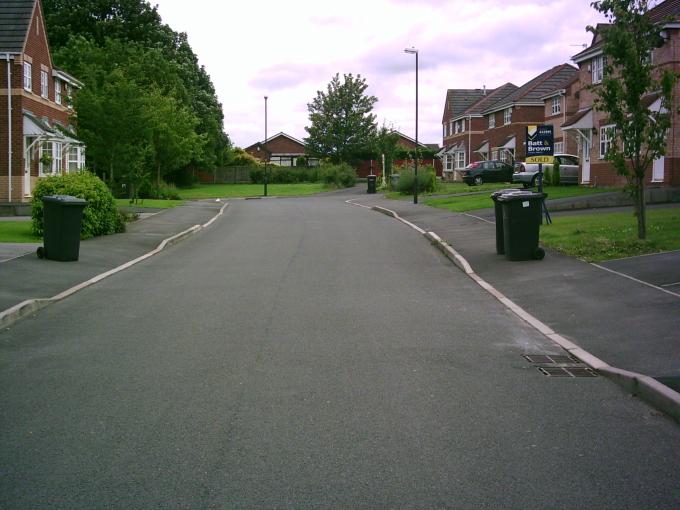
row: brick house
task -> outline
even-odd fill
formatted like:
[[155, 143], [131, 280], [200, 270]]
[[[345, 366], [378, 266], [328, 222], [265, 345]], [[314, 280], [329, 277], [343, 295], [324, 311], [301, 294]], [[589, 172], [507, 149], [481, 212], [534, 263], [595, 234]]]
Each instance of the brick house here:
[[303, 157], [309, 166], [318, 166], [320, 161], [316, 158], [307, 157], [305, 143], [287, 134], [281, 132], [269, 138], [264, 142], [257, 142], [244, 149], [249, 154], [261, 161], [264, 162], [268, 151], [268, 162], [274, 165], [281, 166], [297, 166], [298, 160]]
[[4, 96], [0, 109], [0, 202], [26, 202], [30, 200], [33, 188], [40, 177], [78, 170], [84, 167], [84, 145], [75, 138], [70, 120], [73, 113], [70, 102], [73, 89], [83, 87], [79, 81], [53, 65], [46, 33], [40, 0], [15, 0], [0, 3], [0, 96]]
[[[596, 111], [593, 107], [594, 93], [585, 87], [589, 85], [596, 85], [602, 81], [604, 70], [604, 59], [601, 34], [607, 25], [599, 24], [590, 45], [571, 59], [579, 66], [579, 78], [580, 86], [577, 112], [562, 125], [562, 130], [573, 133], [577, 136], [579, 144], [578, 151], [581, 160], [580, 183], [595, 186], [622, 186], [626, 184], [625, 177], [618, 175], [615, 169], [604, 158], [610, 144], [609, 131], [613, 126], [608, 122], [606, 113]], [[680, 0], [665, 0], [647, 13], [653, 21], [660, 22], [671, 16], [675, 21], [664, 22], [662, 34], [664, 43], [651, 54], [652, 62], [661, 68], [668, 68], [680, 73]], [[675, 87], [671, 130], [668, 136], [666, 156], [654, 161], [646, 181], [646, 185], [659, 186], [680, 186], [680, 117], [677, 112], [680, 102], [680, 83]], [[658, 96], [651, 94], [646, 98], [652, 110], [660, 108]]]
[[490, 106], [481, 113], [485, 118], [486, 122], [485, 138], [489, 146], [490, 155], [488, 159], [505, 161], [511, 163], [525, 158], [525, 146], [526, 126], [533, 124], [542, 124], [545, 120], [545, 97], [555, 91], [565, 88], [570, 83], [578, 73], [577, 69], [567, 64], [561, 64], [539, 75], [520, 87], [508, 96]]
[[541, 98], [544, 102], [544, 124], [552, 125], [554, 136], [554, 154], [561, 154], [559, 153], [567, 154], [578, 155], [578, 137], [571, 131], [562, 131], [562, 125], [578, 111], [579, 105], [579, 94], [580, 84], [577, 73], [571, 81], [562, 88], [558, 88], [552, 91]]
[[[510, 82], [496, 89], [474, 89], [470, 90], [452, 89], [447, 92], [447, 103], [445, 109], [443, 123], [443, 148], [440, 154], [444, 166], [443, 176], [445, 180], [460, 180], [460, 175], [454, 170], [460, 170], [470, 163], [488, 159], [488, 139], [485, 139], [486, 131], [486, 124], [482, 112], [505, 98], [516, 91], [518, 87]], [[455, 98], [458, 93], [461, 98]], [[472, 98], [472, 102], [467, 101]]]

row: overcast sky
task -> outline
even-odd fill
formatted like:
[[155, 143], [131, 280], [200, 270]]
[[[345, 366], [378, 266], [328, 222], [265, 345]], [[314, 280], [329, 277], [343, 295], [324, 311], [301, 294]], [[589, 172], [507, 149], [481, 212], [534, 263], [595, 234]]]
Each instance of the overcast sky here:
[[287, 2], [279, 0], [220, 2], [204, 0], [150, 0], [156, 5], [164, 22], [176, 31], [187, 33], [191, 46], [213, 81], [225, 115], [225, 129], [236, 146], [246, 147], [264, 138], [264, 95], [268, 96], [268, 136], [282, 131], [299, 139], [305, 138], [308, 119], [307, 106], [320, 90], [324, 90], [335, 73], [360, 75], [367, 79], [369, 93], [379, 98], [374, 108], [379, 125], [385, 123], [411, 137], [415, 136], [415, 57], [402, 51], [413, 46], [419, 50], [419, 141], [442, 144], [441, 121], [447, 88], [494, 88], [509, 81], [519, 86], [549, 68], [570, 61], [592, 37], [584, 28], [604, 19], [590, 7], [590, 0], [294, 0]]

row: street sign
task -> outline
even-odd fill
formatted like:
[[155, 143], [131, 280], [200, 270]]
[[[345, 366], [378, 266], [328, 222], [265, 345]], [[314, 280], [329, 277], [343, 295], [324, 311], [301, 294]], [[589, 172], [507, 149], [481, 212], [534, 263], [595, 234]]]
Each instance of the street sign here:
[[[526, 162], [535, 163], [552, 163], [554, 152], [554, 134], [552, 125], [529, 125], [526, 129]], [[533, 158], [541, 158], [539, 161]], [[543, 158], [551, 158], [548, 160]]]

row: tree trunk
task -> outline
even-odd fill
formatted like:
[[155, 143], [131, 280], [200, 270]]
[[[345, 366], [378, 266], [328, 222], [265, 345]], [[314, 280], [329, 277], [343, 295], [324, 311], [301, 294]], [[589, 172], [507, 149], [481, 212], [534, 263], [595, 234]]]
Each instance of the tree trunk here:
[[160, 190], [161, 172], [161, 166], [159, 162], [157, 165], [157, 186]]
[[638, 229], [638, 239], [642, 240], [646, 239], [646, 211], [645, 188], [645, 179], [644, 174], [638, 179], [638, 192], [636, 208]]

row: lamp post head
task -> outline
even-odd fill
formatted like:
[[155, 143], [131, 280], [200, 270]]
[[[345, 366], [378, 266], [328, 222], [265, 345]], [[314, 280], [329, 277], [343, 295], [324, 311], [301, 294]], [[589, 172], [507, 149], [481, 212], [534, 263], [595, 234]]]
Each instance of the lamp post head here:
[[404, 49], [405, 54], [406, 53], [413, 54], [418, 54], [418, 50], [416, 48], [413, 47]]

